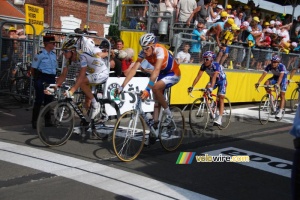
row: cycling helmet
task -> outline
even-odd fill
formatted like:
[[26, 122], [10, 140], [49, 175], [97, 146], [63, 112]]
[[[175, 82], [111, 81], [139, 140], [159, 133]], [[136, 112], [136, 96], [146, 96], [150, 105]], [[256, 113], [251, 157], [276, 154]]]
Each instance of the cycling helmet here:
[[87, 38], [83, 36], [80, 41], [80, 45], [79, 49], [83, 52], [90, 54], [93, 54], [95, 46], [95, 44], [93, 40], [91, 38]]
[[280, 58], [278, 55], [274, 55], [271, 60], [273, 62], [280, 62], [281, 59]]
[[210, 58], [208, 57], [213, 58], [213, 61], [216, 57], [216, 55], [211, 51], [206, 51], [203, 55], [202, 57], [205, 58]]
[[141, 37], [139, 42], [142, 47], [150, 46], [151, 45], [156, 43], [156, 36], [154, 34], [150, 33], [147, 33], [142, 36]]
[[61, 50], [69, 50], [75, 48], [77, 49], [77, 40], [76, 40], [73, 38], [66, 40], [63, 44], [61, 48]]

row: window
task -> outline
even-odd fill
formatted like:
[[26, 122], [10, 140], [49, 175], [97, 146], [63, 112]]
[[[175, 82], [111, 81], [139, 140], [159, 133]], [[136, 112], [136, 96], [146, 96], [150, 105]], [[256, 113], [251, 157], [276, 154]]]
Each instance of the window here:
[[116, 9], [117, 5], [118, 7], [119, 1], [120, 0], [107, 0], [108, 5], [109, 4], [107, 8], [107, 15], [109, 16], [111, 16], [115, 13]]

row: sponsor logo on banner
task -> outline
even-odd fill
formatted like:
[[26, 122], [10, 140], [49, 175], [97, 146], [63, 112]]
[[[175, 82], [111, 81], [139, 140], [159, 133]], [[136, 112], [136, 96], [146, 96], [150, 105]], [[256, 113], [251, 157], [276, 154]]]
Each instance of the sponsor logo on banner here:
[[[122, 84], [125, 78], [126, 77], [119, 77], [121, 78], [113, 77], [109, 77], [106, 83], [106, 87], [104, 89], [104, 98], [107, 98], [112, 100], [115, 101], [119, 108], [121, 114], [127, 111], [134, 109], [134, 107], [137, 101], [137, 97], [133, 94], [123, 93], [118, 97], [115, 98], [114, 95], [115, 90]], [[129, 91], [141, 91], [145, 89], [148, 84], [150, 78], [146, 77], [133, 77], [130, 81], [125, 87], [124, 90]], [[154, 106], [154, 102], [149, 102], [151, 103], [142, 103], [142, 108], [144, 112], [153, 112]], [[113, 107], [109, 105], [106, 105], [106, 110], [109, 116], [110, 115], [115, 115], [114, 109], [110, 109]], [[149, 99], [151, 99], [153, 95], [151, 90], [150, 94]], [[122, 101], [120, 99], [121, 97]]]

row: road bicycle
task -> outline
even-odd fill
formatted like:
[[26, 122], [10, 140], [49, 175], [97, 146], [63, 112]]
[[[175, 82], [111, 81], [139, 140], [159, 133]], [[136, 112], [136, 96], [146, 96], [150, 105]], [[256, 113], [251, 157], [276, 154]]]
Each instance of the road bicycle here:
[[13, 71], [13, 75], [11, 79], [11, 83], [9, 87], [10, 92], [11, 94], [17, 101], [22, 102], [27, 102], [31, 99], [33, 99], [33, 92], [34, 90], [32, 80], [30, 77], [30, 73], [31, 63], [26, 63], [18, 62], [14, 68]]
[[294, 81], [290, 81], [291, 83], [295, 83], [297, 84], [297, 88], [295, 88], [291, 94], [290, 103], [290, 108], [292, 112], [295, 112], [297, 110], [298, 104], [298, 100], [300, 89], [300, 82]]
[[[163, 112], [163, 110], [161, 107], [158, 121], [159, 119], [158, 123], [154, 123], [147, 115], [143, 110], [141, 95], [141, 91], [123, 91], [124, 95], [133, 95], [137, 97], [133, 105], [133, 110], [128, 111], [122, 114], [116, 123], [113, 132], [112, 141], [113, 139], [113, 148], [116, 155], [121, 161], [131, 161], [135, 159], [140, 153], [145, 145], [148, 146], [154, 144], [158, 138], [161, 145], [165, 150], [169, 151], [173, 151], [177, 149], [180, 145], [183, 139], [185, 130], [185, 124], [184, 117], [181, 111], [178, 107], [170, 107], [173, 116], [172, 121], [169, 125], [165, 126], [161, 123], [165, 120], [166, 116]], [[147, 103], [150, 100], [146, 100], [145, 103]], [[148, 128], [146, 131], [146, 126]]]
[[[56, 96], [57, 101], [53, 101], [45, 106], [40, 113], [37, 122], [37, 132], [40, 139], [45, 145], [50, 146], [59, 146], [65, 144], [71, 136], [74, 131], [75, 119], [75, 112], [80, 121], [80, 128], [82, 129], [80, 133], [84, 138], [93, 134], [100, 139], [104, 139], [102, 137], [111, 135], [115, 121], [120, 115], [119, 107], [113, 100], [106, 98], [101, 99], [97, 98], [97, 93], [93, 93], [95, 97], [100, 104], [101, 107], [100, 112], [95, 118], [94, 120], [91, 120], [89, 114], [85, 115], [83, 112], [83, 103], [80, 101], [73, 101], [73, 98], [65, 97], [63, 93], [71, 87], [63, 84], [62, 87], [58, 87], [55, 91], [52, 87], [56, 87], [55, 83], [50, 85], [47, 90], [52, 92], [52, 94]], [[89, 133], [89, 128], [93, 132]], [[89, 110], [88, 113], [92, 113]], [[81, 98], [76, 98], [80, 100]], [[108, 108], [110, 113], [108, 113]]]
[[[206, 129], [209, 123], [213, 123], [213, 122], [219, 115], [219, 99], [215, 94], [211, 94], [211, 93], [208, 89], [204, 88], [197, 89], [195, 88], [191, 91], [199, 91], [203, 92], [203, 95], [199, 98], [196, 99], [192, 104], [189, 113], [189, 124], [194, 134], [199, 134], [203, 133]], [[232, 110], [230, 101], [226, 96], [224, 99], [224, 109], [222, 117], [222, 125], [218, 125], [216, 126], [220, 129], [226, 129], [229, 125], [231, 121], [231, 116]], [[193, 97], [191, 93], [189, 94], [192, 98]]]
[[[258, 87], [262, 87], [266, 88], [267, 93], [263, 96], [260, 102], [259, 109], [259, 120], [262, 125], [267, 124], [271, 115], [277, 116], [276, 115], [278, 114], [281, 100], [279, 100], [280, 96], [280, 89], [278, 88], [274, 85], [260, 85], [257, 87], [257, 91], [259, 92]], [[278, 122], [279, 121], [283, 118], [285, 111], [283, 108], [282, 117], [276, 118]], [[274, 92], [275, 92], [275, 96], [271, 93]]]

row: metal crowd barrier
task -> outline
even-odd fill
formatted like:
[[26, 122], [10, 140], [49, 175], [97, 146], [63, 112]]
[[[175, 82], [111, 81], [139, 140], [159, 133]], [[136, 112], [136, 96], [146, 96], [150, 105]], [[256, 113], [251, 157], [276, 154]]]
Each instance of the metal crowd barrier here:
[[[299, 65], [300, 53], [296, 53], [292, 52], [287, 54], [283, 52], [269, 48], [250, 48], [247, 44], [243, 43], [238, 43], [236, 42], [231, 45], [228, 45], [229, 49], [228, 57], [223, 64], [224, 68], [240, 70], [263, 70], [266, 65], [270, 63], [271, 58], [274, 54], [281, 56], [281, 61], [286, 67], [288, 71], [298, 66]], [[179, 51], [183, 50], [183, 46], [186, 42], [192, 47], [193, 43], [199, 43], [199, 41], [191, 38], [196, 35], [189, 33], [184, 33], [183, 32], [174, 35], [174, 52], [175, 58]], [[201, 41], [201, 47], [200, 52], [211, 51], [215, 52], [217, 56], [219, 52], [219, 47], [217, 47], [216, 42], [213, 38], [207, 38], [207, 41]], [[194, 62], [189, 64], [201, 63], [201, 53], [193, 53], [189, 51]]]
[[[0, 53], [1, 57], [0, 72], [0, 93], [5, 93], [13, 95], [17, 99], [28, 101], [28, 103], [32, 103], [34, 94], [32, 80], [27, 73], [30, 69], [32, 59], [35, 53], [36, 39], [35, 29], [32, 24], [22, 22], [14, 21], [7, 20], [0, 23], [1, 30], [0, 37]], [[26, 26], [30, 26], [33, 30], [33, 34], [31, 35], [24, 34], [26, 29]], [[5, 27], [15, 28], [16, 31], [12, 31], [16, 34], [10, 36], [8, 32]]]

